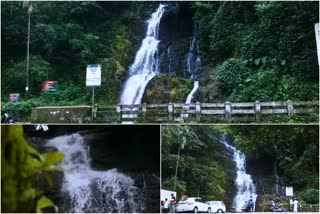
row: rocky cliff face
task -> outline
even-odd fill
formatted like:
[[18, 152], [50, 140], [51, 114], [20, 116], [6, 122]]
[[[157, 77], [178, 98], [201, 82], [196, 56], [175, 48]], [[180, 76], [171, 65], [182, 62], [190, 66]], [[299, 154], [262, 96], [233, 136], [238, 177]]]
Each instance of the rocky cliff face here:
[[[180, 2], [176, 3], [169, 3], [166, 12], [164, 13], [160, 23], [159, 37], [160, 41], [159, 47], [160, 67], [160, 75], [153, 78], [149, 83], [143, 97], [143, 102], [150, 103], [162, 103], [175, 102], [184, 103], [188, 94], [192, 89], [191, 75], [187, 69], [187, 60], [191, 42], [196, 32], [196, 26], [194, 20], [194, 8], [192, 8], [192, 2]], [[221, 94], [218, 90], [214, 79], [212, 79], [212, 69], [202, 64], [199, 69], [196, 71], [195, 78], [199, 80], [200, 86], [195, 95], [195, 100], [201, 102], [216, 102], [222, 100]], [[200, 58], [201, 56], [201, 49], [200, 51]]]
[[[257, 193], [261, 195], [264, 194], [277, 194], [276, 185], [276, 179], [275, 175], [274, 170], [273, 160], [269, 160], [265, 159], [261, 160], [257, 160], [252, 157], [249, 156], [247, 159], [247, 171], [251, 174], [255, 184], [257, 191]], [[279, 178], [279, 188], [278, 195], [280, 192], [280, 190], [282, 186], [281, 183], [281, 178]]]
[[194, 29], [194, 25], [193, 21], [194, 11], [191, 7], [191, 3], [186, 2], [182, 3], [169, 3], [168, 7], [161, 20], [159, 28], [159, 40], [161, 41], [159, 46], [160, 60], [160, 72], [167, 73], [173, 72], [180, 75], [186, 75], [186, 58], [188, 53], [191, 40], [193, 35]]

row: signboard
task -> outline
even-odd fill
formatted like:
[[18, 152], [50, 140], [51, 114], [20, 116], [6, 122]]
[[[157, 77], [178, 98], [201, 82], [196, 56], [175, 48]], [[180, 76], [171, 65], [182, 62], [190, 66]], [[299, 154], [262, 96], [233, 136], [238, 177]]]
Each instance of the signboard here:
[[86, 86], [89, 87], [94, 87], [101, 86], [101, 65], [99, 64], [90, 64], [92, 65], [87, 65], [86, 74]]
[[175, 198], [177, 195], [177, 193], [176, 192], [167, 190], [161, 189], [161, 200], [163, 200], [164, 201], [166, 197], [169, 201], [170, 200], [172, 196], [171, 195], [173, 192]]
[[287, 186], [285, 189], [286, 196], [293, 196], [293, 187], [291, 187]]
[[315, 26], [315, 30], [316, 42], [317, 48], [318, 62], [319, 67], [320, 65], [320, 40], [319, 42], [320, 38], [319, 23], [316, 23]]
[[9, 96], [9, 101], [12, 102], [16, 102], [20, 101], [20, 94], [18, 93], [10, 93]]
[[43, 81], [42, 84], [42, 91], [45, 92], [57, 92], [58, 90], [58, 81]]

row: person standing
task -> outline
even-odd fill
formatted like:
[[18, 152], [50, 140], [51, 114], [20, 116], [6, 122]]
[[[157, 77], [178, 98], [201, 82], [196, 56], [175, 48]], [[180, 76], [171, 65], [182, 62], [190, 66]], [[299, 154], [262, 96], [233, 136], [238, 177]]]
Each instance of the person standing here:
[[298, 208], [299, 204], [298, 200], [295, 198], [293, 202], [293, 212], [298, 212]]
[[176, 199], [173, 193], [171, 194], [170, 207], [170, 211], [171, 213], [175, 213], [175, 209]]
[[166, 197], [164, 203], [163, 207], [163, 211], [164, 213], [168, 213], [169, 206], [169, 202], [167, 198]]
[[248, 205], [249, 203], [250, 212], [253, 212], [254, 210], [254, 202], [252, 198], [251, 197], [249, 201]]
[[289, 200], [290, 207], [290, 211], [293, 211], [293, 199], [291, 197]]

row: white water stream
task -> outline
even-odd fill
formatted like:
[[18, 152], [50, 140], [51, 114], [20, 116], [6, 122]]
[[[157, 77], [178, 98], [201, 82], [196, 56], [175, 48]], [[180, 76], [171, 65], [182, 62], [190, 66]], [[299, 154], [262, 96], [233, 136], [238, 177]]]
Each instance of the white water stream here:
[[198, 81], [194, 81], [194, 86], [192, 90], [187, 97], [185, 104], [190, 104], [193, 98], [195, 93], [198, 89], [199, 85], [199, 82]]
[[138, 188], [134, 186], [134, 180], [130, 177], [120, 172], [116, 169], [112, 169], [105, 171], [99, 171], [91, 169], [91, 159], [89, 153], [89, 147], [85, 142], [84, 137], [77, 133], [75, 134], [58, 137], [49, 140], [47, 145], [56, 147], [59, 151], [64, 153], [65, 157], [59, 165], [65, 170], [64, 175], [64, 179], [62, 187], [62, 191], [67, 193], [69, 195], [71, 207], [67, 212], [83, 213], [84, 212], [98, 213], [105, 212], [141, 212], [144, 208], [143, 200], [140, 192]]
[[[194, 72], [196, 72], [200, 66], [201, 65], [201, 61], [199, 51], [198, 41], [196, 40], [196, 36], [193, 36], [190, 46], [189, 52], [187, 58], [186, 64], [188, 73], [191, 74], [191, 78], [193, 81], [194, 77]], [[193, 88], [190, 93], [189, 93], [185, 102], [186, 106], [184, 106], [184, 109], [188, 110], [189, 108], [188, 103], [189, 105], [192, 101], [194, 97], [194, 95], [198, 89], [199, 87], [199, 81], [194, 81], [193, 86]], [[180, 115], [182, 118], [186, 118], [189, 117], [189, 114], [184, 113]]]
[[146, 36], [142, 42], [142, 44], [140, 48], [136, 54], [133, 64], [129, 67], [129, 76], [126, 82], [120, 97], [120, 104], [129, 104], [127, 105], [136, 104], [141, 104], [141, 100], [143, 96], [146, 87], [149, 81], [155, 76], [159, 73], [159, 67], [158, 46], [159, 42], [158, 38], [159, 34], [159, 27], [160, 21], [165, 10], [165, 5], [160, 4], [157, 10], [153, 13], [148, 21], [148, 26]]
[[[194, 77], [194, 72], [196, 72], [199, 68], [201, 66], [201, 62], [199, 49], [199, 45], [197, 40], [196, 35], [194, 36], [193, 37], [190, 46], [189, 52], [187, 58], [187, 70], [190, 75], [191, 73], [191, 78], [193, 81]], [[194, 86], [191, 92], [189, 93], [185, 102], [185, 104], [189, 104], [191, 103], [194, 96], [194, 95], [198, 89], [199, 85], [199, 83], [198, 81], [194, 81]]]
[[223, 136], [223, 138], [221, 142], [233, 153], [233, 159], [236, 163], [237, 178], [236, 176], [236, 178], [237, 192], [233, 202], [233, 206], [236, 210], [237, 212], [241, 212], [241, 208], [243, 208], [245, 204], [246, 200], [248, 202], [251, 197], [255, 203], [256, 201], [257, 196], [255, 187], [252, 180], [251, 175], [247, 174], [245, 168], [246, 168], [245, 164], [246, 158], [245, 154], [241, 152], [241, 151], [230, 145], [228, 143], [226, 139], [226, 136]]

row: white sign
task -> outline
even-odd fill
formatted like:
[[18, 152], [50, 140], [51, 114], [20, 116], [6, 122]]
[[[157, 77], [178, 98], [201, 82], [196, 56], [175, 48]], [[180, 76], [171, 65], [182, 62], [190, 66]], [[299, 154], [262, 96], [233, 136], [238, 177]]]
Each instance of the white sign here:
[[286, 196], [293, 196], [293, 187], [286, 187], [285, 192], [286, 190], [285, 194], [286, 192]]
[[94, 87], [101, 86], [101, 65], [99, 64], [90, 64], [92, 65], [87, 65], [86, 74], [86, 86], [89, 87]]
[[315, 26], [315, 31], [316, 41], [317, 47], [318, 63], [320, 67], [320, 34], [319, 27], [319, 23], [316, 23]]
[[176, 198], [177, 194], [176, 192], [167, 190], [161, 189], [161, 200], [165, 201], [165, 198], [170, 201], [171, 197], [172, 197], [171, 194], [174, 194], [174, 198], [175, 196]]

